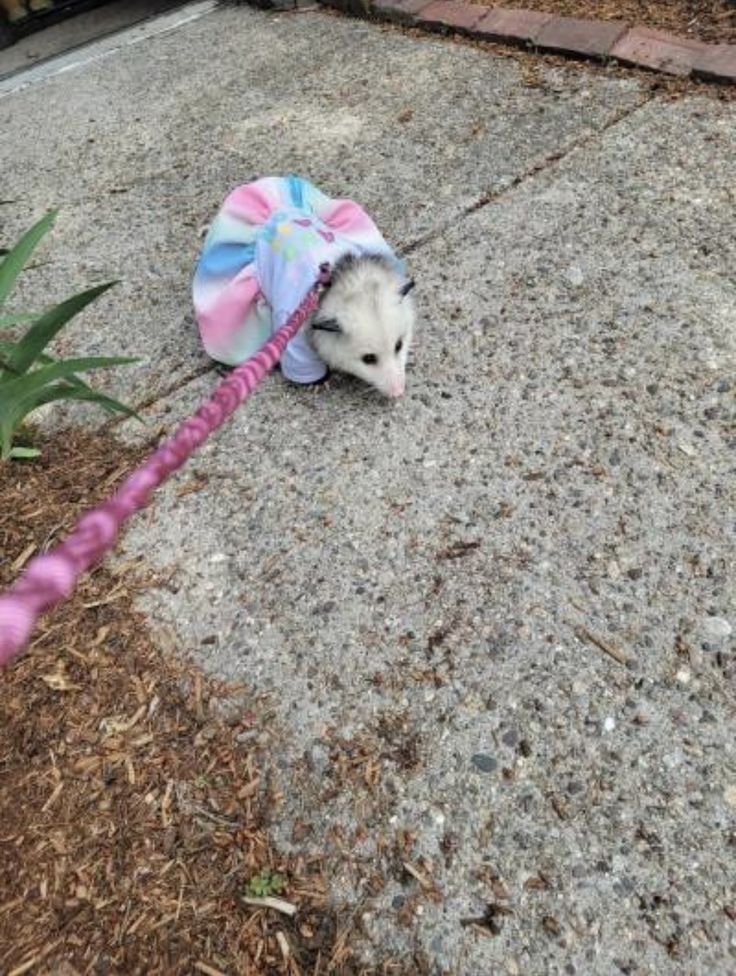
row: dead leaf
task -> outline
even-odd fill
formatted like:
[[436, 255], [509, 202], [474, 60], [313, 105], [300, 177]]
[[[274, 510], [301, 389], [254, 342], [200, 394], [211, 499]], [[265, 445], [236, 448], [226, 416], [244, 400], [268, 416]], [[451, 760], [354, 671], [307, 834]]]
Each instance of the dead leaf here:
[[65, 672], [63, 663], [59, 662], [58, 671], [41, 676], [44, 683], [54, 691], [65, 692], [80, 690], [81, 686], [75, 684], [71, 682]]

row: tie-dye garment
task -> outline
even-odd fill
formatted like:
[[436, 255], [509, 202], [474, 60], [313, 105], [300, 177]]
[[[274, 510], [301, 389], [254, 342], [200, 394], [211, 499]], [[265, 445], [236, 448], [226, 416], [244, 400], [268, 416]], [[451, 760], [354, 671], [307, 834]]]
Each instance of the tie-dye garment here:
[[[267, 177], [233, 190], [209, 229], [197, 266], [193, 286], [195, 312], [204, 348], [214, 360], [234, 366], [249, 358], [288, 319], [318, 278], [321, 263], [333, 264], [345, 254], [383, 254], [395, 262], [400, 273], [404, 269], [368, 215], [357, 204], [346, 200], [331, 200], [305, 179], [294, 177]], [[325, 376], [326, 368], [307, 341], [302, 329], [287, 347], [281, 362], [282, 374], [296, 383], [313, 383]]]

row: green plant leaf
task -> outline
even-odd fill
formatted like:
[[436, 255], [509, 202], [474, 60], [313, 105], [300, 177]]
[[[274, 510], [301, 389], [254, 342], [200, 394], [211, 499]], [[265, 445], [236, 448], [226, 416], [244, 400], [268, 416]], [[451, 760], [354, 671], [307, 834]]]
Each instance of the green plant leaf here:
[[18, 446], [13, 446], [8, 454], [11, 459], [31, 459], [40, 456], [41, 451], [35, 448]]
[[[9, 355], [15, 347], [16, 343], [12, 341], [0, 340], [0, 357]], [[48, 365], [60, 361], [59, 359], [47, 354], [41, 353], [36, 358], [36, 362], [44, 365]], [[68, 382], [80, 384], [86, 386], [80, 378], [75, 376], [71, 376], [66, 378]], [[17, 372], [16, 375], [22, 375]], [[3, 361], [0, 361], [1, 366]]]
[[[56, 362], [35, 370], [28, 374], [7, 379], [8, 374], [0, 374], [0, 422], [3, 426], [10, 425], [11, 432], [29, 412], [43, 403], [60, 398], [50, 394], [50, 398], [43, 398], [44, 390], [57, 380], [65, 380], [67, 376], [73, 376], [79, 370], [125, 364], [132, 361], [122, 357], [91, 357]], [[78, 399], [100, 400], [105, 398], [95, 391], [85, 390], [77, 384], [66, 382], [57, 389], [73, 390], [79, 393]], [[106, 410], [110, 408], [113, 399], [108, 397], [105, 401]], [[71, 398], [65, 393], [64, 398]]]
[[48, 213], [27, 231], [16, 245], [5, 254], [0, 265], [0, 307], [4, 304], [17, 278], [30, 256], [53, 225], [58, 214], [58, 210], [53, 210]]
[[134, 409], [80, 381], [73, 384], [65, 380], [38, 391], [35, 396], [24, 398], [19, 402], [18, 406], [23, 408], [25, 415], [41, 406], [60, 399], [73, 400], [82, 400], [96, 403], [110, 413], [120, 413], [144, 423], [143, 419]]
[[115, 356], [117, 357], [85, 357], [56, 361], [20, 376], [0, 377], [0, 408], [2, 403], [23, 398], [53, 381], [72, 377], [78, 372], [134, 363], [139, 361], [135, 358]]
[[[141, 416], [132, 408], [112, 397], [102, 392], [87, 384], [76, 375], [73, 375], [62, 381], [78, 389], [86, 391], [90, 395], [87, 399], [95, 399], [98, 404], [109, 413], [122, 413], [143, 423], [146, 423]], [[45, 359], [50, 357], [41, 357]]]
[[11, 422], [11, 418], [0, 413], [0, 458], [4, 460], [9, 458], [13, 446], [12, 441], [13, 432], [15, 424]]
[[[9, 361], [9, 357], [14, 351], [16, 344], [14, 341], [6, 340], [0, 340], [0, 378], [3, 371], [11, 373], [15, 376], [20, 375], [17, 371], [11, 368]], [[51, 357], [46, 357], [41, 356], [37, 359], [42, 362], [44, 358], [51, 361]]]
[[[91, 387], [75, 374], [65, 377], [65, 382], [97, 394], [100, 398], [100, 405], [112, 412], [122, 412], [145, 423], [137, 412], [111, 397]], [[13, 348], [14, 343], [0, 340], [0, 366], [4, 365], [1, 356]], [[40, 354], [36, 361], [44, 365], [48, 365], [59, 361], [48, 354]]]
[[78, 294], [43, 313], [27, 331], [23, 337], [15, 343], [15, 348], [8, 360], [9, 368], [20, 373], [26, 372], [53, 337], [59, 332], [68, 321], [97, 297], [117, 282], [109, 282]]
[[6, 458], [10, 456], [13, 432], [28, 414], [44, 405], [61, 400], [84, 401], [95, 403], [111, 413], [118, 412], [143, 422], [137, 413], [130, 408], [114, 399], [85, 386], [73, 386], [62, 380], [36, 392], [35, 396], [30, 396], [14, 402], [5, 410], [0, 402], [0, 438], [2, 457]]
[[121, 413], [140, 422], [145, 425], [145, 421], [137, 411], [114, 398], [100, 392], [80, 381], [78, 388], [86, 393], [93, 394], [86, 399], [93, 399], [105, 410], [110, 413]]
[[[106, 411], [140, 419], [136, 411], [84, 382], [77, 374], [97, 369], [130, 364], [139, 360], [127, 357], [81, 357], [57, 360], [43, 350], [70, 320], [115, 283], [111, 282], [82, 292], [41, 313], [13, 313], [0, 317], [0, 329], [13, 328], [26, 322], [30, 323], [24, 335], [15, 340], [0, 340], [0, 454], [3, 458], [36, 456], [38, 452], [23, 445], [13, 445], [13, 437], [18, 426], [29, 413], [44, 405], [60, 400], [80, 400], [95, 403]], [[0, 257], [0, 306], [5, 302], [21, 272], [28, 267], [29, 258], [54, 223], [58, 211], [51, 211], [36, 223], [12, 249]]]

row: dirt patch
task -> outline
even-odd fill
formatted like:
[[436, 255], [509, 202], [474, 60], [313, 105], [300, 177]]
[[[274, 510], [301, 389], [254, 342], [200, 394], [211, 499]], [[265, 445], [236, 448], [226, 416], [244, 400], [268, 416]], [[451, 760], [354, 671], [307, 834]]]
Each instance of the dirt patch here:
[[[664, 30], [683, 36], [698, 39], [712, 43], [734, 43], [736, 39], [736, 6], [729, 0], [614, 0], [522, 0], [518, 2], [509, 2], [484, 4], [493, 7], [514, 7], [551, 13], [557, 15], [610, 21], [617, 20], [626, 22], [631, 26], [642, 26]], [[482, 2], [482, 0], [470, 0], [470, 2]]]
[[[268, 753], [276, 735], [266, 702], [243, 689], [214, 682], [159, 648], [133, 605], [135, 592], [147, 583], [145, 567], [135, 562], [100, 568], [86, 577], [72, 598], [41, 622], [29, 652], [0, 674], [0, 968], [3, 973], [65, 974], [277, 974], [368, 973], [352, 962], [351, 927], [330, 912], [321, 856], [281, 856], [269, 842], [269, 822], [278, 815], [279, 798], [269, 786]], [[7, 585], [31, 556], [65, 534], [81, 511], [108, 492], [138, 460], [138, 452], [99, 435], [78, 432], [56, 435], [37, 462], [0, 464], [0, 586]], [[280, 876], [272, 894], [297, 908], [293, 915], [249, 903], [254, 879], [270, 873]], [[401, 973], [395, 962], [380, 972]]]

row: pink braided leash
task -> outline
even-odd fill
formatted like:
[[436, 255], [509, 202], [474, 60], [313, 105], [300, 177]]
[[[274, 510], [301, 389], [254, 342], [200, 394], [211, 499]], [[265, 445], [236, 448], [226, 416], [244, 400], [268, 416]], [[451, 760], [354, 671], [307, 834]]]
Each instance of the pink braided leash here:
[[323, 266], [319, 280], [289, 319], [261, 349], [220, 383], [211, 397], [127, 479], [114, 495], [82, 517], [73, 531], [56, 549], [33, 559], [23, 574], [0, 598], [0, 666], [4, 666], [25, 647], [40, 615], [70, 595], [81, 575], [97, 562], [113, 547], [123, 525], [132, 515], [147, 505], [153, 492], [195, 452], [212, 433], [222, 426], [240, 404], [248, 398], [260, 382], [277, 364], [286, 346], [317, 307], [321, 290], [329, 281], [329, 269]]

